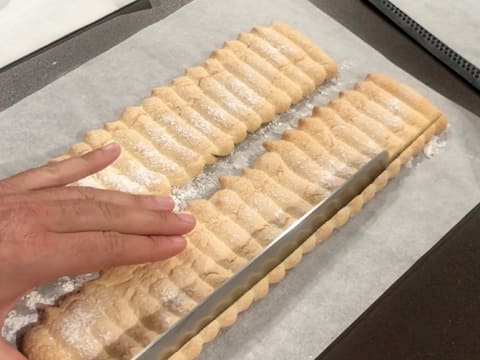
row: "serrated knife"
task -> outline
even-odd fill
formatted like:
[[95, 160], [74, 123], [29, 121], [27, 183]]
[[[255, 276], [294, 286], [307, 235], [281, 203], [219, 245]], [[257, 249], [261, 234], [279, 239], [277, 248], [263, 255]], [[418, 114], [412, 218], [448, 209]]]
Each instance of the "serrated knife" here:
[[216, 289], [202, 302], [145, 348], [142, 352], [133, 358], [133, 360], [164, 360], [173, 354], [250, 289], [283, 261], [321, 226], [359, 194], [387, 167], [389, 159], [388, 153], [383, 151], [367, 163], [344, 183], [341, 187], [334, 191], [325, 199], [296, 221], [266, 247], [240, 270]]

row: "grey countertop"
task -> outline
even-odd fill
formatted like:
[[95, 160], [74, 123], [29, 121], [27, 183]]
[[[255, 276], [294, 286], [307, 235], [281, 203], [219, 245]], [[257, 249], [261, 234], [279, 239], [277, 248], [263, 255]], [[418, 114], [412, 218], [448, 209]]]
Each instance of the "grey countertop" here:
[[[0, 111], [12, 105], [26, 96], [34, 92], [85, 62], [115, 45], [145, 27], [167, 16], [192, 0], [149, 0], [152, 8], [137, 11], [115, 17], [89, 27], [46, 48], [31, 57], [0, 70]], [[464, 81], [410, 39], [379, 13], [365, 2], [357, 0], [310, 0], [316, 5], [366, 42], [375, 48], [391, 61], [440, 93], [480, 116], [480, 103], [477, 92]], [[136, 8], [143, 8], [137, 4]]]

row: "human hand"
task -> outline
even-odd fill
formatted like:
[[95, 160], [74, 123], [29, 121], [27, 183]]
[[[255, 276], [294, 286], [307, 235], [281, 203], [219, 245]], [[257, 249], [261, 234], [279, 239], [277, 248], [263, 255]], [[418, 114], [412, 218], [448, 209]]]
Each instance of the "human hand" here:
[[[109, 267], [161, 260], [173, 256], [185, 248], [185, 240], [182, 235], [193, 229], [196, 220], [190, 215], [173, 213], [173, 200], [168, 197], [133, 195], [114, 191], [70, 186], [65, 185], [97, 172], [112, 163], [120, 154], [120, 147], [116, 144], [111, 144], [83, 156], [49, 164], [38, 168], [32, 169], [0, 181], [0, 326], [16, 302], [24, 293], [36, 286], [64, 275], [73, 275], [101, 270]], [[0, 339], [0, 354], [5, 355], [1, 359], [26, 360], [23, 356]]]

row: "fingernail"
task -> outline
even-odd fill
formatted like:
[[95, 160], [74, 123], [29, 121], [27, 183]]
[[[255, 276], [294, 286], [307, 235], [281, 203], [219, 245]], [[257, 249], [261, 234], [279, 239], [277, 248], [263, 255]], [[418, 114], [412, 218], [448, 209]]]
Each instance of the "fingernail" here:
[[180, 221], [189, 225], [192, 225], [196, 223], [195, 219], [192, 215], [188, 214], [178, 214], [178, 219], [179, 217]]
[[171, 238], [170, 236], [171, 245], [176, 248], [183, 249], [186, 245], [186, 239], [182, 236], [172, 236]]
[[152, 198], [153, 200], [156, 204], [159, 209], [161, 209], [170, 210], [174, 208], [174, 202], [172, 198], [167, 196], [153, 196]]
[[116, 149], [120, 146], [116, 143], [114, 142], [110, 142], [112, 143], [109, 143], [100, 148], [101, 151], [110, 151], [114, 149]]

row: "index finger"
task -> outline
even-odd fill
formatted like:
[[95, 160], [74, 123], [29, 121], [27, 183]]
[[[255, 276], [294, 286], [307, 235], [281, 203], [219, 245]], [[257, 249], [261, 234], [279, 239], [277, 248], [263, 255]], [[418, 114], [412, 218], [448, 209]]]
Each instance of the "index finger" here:
[[103, 147], [92, 151], [81, 156], [47, 164], [33, 169], [28, 170], [8, 178], [0, 181], [0, 195], [4, 195], [9, 194], [54, 187], [64, 186], [101, 170], [109, 165], [120, 155], [121, 149], [119, 145], [115, 143], [110, 143]]

